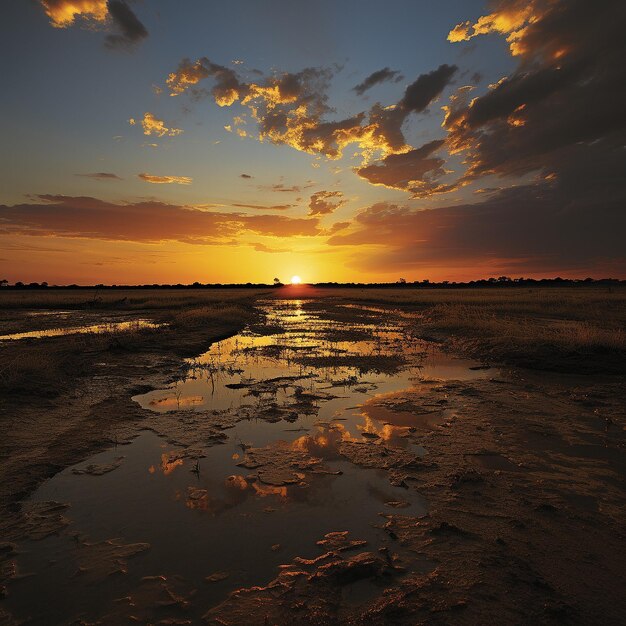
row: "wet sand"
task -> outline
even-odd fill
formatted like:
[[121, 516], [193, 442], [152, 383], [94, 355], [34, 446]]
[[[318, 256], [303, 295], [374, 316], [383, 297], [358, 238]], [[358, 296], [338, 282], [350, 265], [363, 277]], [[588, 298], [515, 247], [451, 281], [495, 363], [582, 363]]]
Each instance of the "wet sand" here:
[[[52, 446], [23, 445], [29, 434], [23, 423], [16, 424], [8, 467], [31, 467], [31, 479], [21, 487], [25, 498], [5, 516], [0, 560], [5, 596], [0, 605], [8, 623], [138, 623], [326, 624], [589, 623], [620, 623], [625, 609], [621, 558], [624, 546], [624, 390], [618, 377], [544, 374], [485, 366], [479, 361], [462, 358], [420, 338], [414, 316], [385, 308], [340, 305], [317, 300], [261, 301], [267, 323], [218, 342], [183, 364], [167, 353], [110, 364], [116, 385], [103, 374], [85, 382], [85, 389], [49, 414], [50, 428], [62, 429]], [[75, 429], [58, 424], [62, 413], [75, 422]], [[44, 470], [54, 476], [33, 490]], [[94, 427], [87, 436], [80, 411]]]

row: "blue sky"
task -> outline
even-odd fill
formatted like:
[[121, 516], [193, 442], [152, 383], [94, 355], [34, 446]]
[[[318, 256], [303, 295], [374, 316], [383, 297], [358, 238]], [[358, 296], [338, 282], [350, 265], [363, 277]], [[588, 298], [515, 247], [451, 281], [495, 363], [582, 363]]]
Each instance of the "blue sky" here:
[[[494, 233], [494, 241], [478, 244], [467, 239], [464, 219], [486, 219], [496, 196], [504, 207], [517, 206], [509, 197], [522, 187], [535, 199], [538, 186], [555, 194], [549, 211], [564, 211], [559, 181], [577, 179], [560, 169], [581, 141], [574, 103], [603, 75], [594, 68], [585, 80], [563, 85], [563, 99], [549, 91], [538, 100], [532, 93], [534, 72], [556, 72], [599, 48], [585, 22], [603, 19], [600, 14], [568, 19], [568, 3], [502, 1], [497, 9], [483, 1], [271, 1], [75, 0], [79, 12], [65, 23], [53, 23], [73, 5], [69, 0], [6, 0], [0, 7], [3, 143], [0, 153], [0, 209], [5, 211], [0, 239], [12, 253], [2, 257], [11, 273], [25, 268], [29, 278], [43, 280], [50, 267], [58, 267], [53, 280], [70, 280], [74, 254], [93, 255], [92, 267], [83, 268], [76, 280], [102, 282], [105, 271], [117, 276], [130, 259], [136, 268], [150, 261], [134, 278], [154, 282], [161, 276], [191, 278], [193, 263], [212, 268], [205, 280], [238, 279], [232, 266], [250, 266], [253, 281], [292, 265], [311, 279], [323, 280], [340, 264], [342, 279], [385, 279], [400, 273], [419, 278], [520, 271], [572, 274], [622, 266], [613, 251], [602, 262], [596, 249], [575, 259], [568, 251], [554, 253], [527, 228], [524, 242], [508, 241], [509, 231]], [[146, 202], [169, 206], [163, 223], [182, 209], [217, 213], [209, 230], [145, 238], [92, 224], [139, 220], [133, 209], [118, 209]], [[365, 139], [345, 144], [342, 157], [336, 160], [321, 143], [328, 124], [358, 119], [351, 132], [377, 127], [387, 142], [388, 128], [371, 120], [378, 105], [403, 114], [402, 141], [394, 146]], [[299, 104], [305, 107], [298, 133], [311, 126], [320, 138], [304, 149], [296, 139], [261, 132], [276, 111], [297, 117]], [[307, 67], [315, 77], [300, 79], [298, 97], [276, 104], [258, 91], [299, 75]], [[185, 58], [205, 73], [173, 98], [165, 81], [172, 72], [180, 77]], [[230, 106], [220, 106], [211, 92], [225, 73], [236, 78], [239, 91]], [[567, 140], [546, 150], [540, 137], [571, 116]], [[76, 197], [94, 198], [108, 205], [77, 214], [85, 223], [70, 227]], [[353, 87], [384, 67], [395, 74], [358, 95]], [[420, 93], [431, 80], [439, 83], [421, 106], [406, 104], [409, 85]], [[146, 112], [172, 130], [160, 137], [143, 131]], [[154, 254], [175, 248], [169, 267], [154, 266]], [[43, 238], [61, 252], [53, 259], [31, 251], [42, 247]], [[613, 129], [582, 140], [616, 144]], [[509, 228], [506, 211], [493, 213], [502, 229]], [[367, 235], [371, 223], [383, 217], [376, 236]], [[324, 74], [319, 94], [311, 95], [311, 85]], [[315, 193], [326, 202], [320, 212], [313, 209]], [[264, 226], [241, 226], [247, 215]], [[476, 231], [484, 233], [495, 223], [493, 217]], [[124, 45], [105, 46], [112, 34]], [[115, 17], [115, 8], [125, 10], [126, 22]], [[479, 119], [472, 116], [479, 110], [496, 111]], [[443, 106], [455, 112], [445, 124]], [[542, 232], [559, 226], [552, 218]], [[311, 112], [316, 105], [324, 108], [320, 117]], [[552, 28], [561, 18], [568, 28]], [[459, 37], [448, 35], [460, 23]], [[414, 230], [407, 240], [405, 221]], [[134, 248], [120, 256], [120, 246]]]

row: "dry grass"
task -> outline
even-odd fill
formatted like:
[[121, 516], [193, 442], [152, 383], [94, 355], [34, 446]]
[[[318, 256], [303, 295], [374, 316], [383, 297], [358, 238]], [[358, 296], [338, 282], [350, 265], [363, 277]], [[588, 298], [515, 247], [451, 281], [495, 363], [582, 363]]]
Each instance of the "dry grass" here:
[[0, 290], [0, 309], [5, 310], [15, 309], [84, 310], [126, 310], [130, 311], [145, 310], [171, 310], [194, 306], [211, 305], [215, 303], [251, 301], [261, 295], [272, 293], [270, 289], [144, 289], [127, 289], [113, 290], [83, 289], [73, 290], [49, 288], [36, 290]]
[[454, 340], [478, 358], [532, 367], [572, 371], [599, 371], [622, 372], [626, 370], [626, 287], [568, 287], [449, 289], [312, 289], [302, 292], [300, 297], [332, 299], [342, 303], [361, 303], [365, 305], [384, 305], [417, 312], [415, 329], [418, 334]]
[[[104, 315], [115, 309], [116, 314], [152, 319], [164, 325], [157, 329], [131, 327], [127, 330], [117, 330], [113, 327], [105, 332], [69, 335], [44, 339], [24, 340], [0, 344], [0, 391], [16, 394], [29, 394], [37, 396], [53, 396], [66, 391], [80, 374], [89, 374], [94, 363], [115, 356], [123, 358], [125, 354], [147, 352], [157, 349], [169, 349], [176, 354], [205, 350], [211, 341], [236, 332], [257, 318], [253, 305], [255, 299], [268, 290], [233, 289], [215, 290], [157, 290], [118, 292], [104, 292], [102, 300], [86, 299], [86, 293], [50, 289], [45, 291], [5, 292], [0, 294], [6, 332], [12, 332], [10, 316], [21, 325], [19, 330], [24, 330], [24, 309], [77, 310], [66, 322], [67, 327], [82, 326], [82, 310], [89, 310], [88, 325], [94, 322], [94, 315], [101, 311]], [[40, 328], [44, 320], [36, 317], [27, 322], [34, 328]]]

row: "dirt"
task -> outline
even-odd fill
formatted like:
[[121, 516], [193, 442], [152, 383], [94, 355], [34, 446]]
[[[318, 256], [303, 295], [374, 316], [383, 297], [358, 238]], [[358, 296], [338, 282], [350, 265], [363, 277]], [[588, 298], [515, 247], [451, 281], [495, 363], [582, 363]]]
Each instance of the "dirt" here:
[[[415, 387], [364, 402], [363, 413], [402, 430], [402, 446], [367, 431], [361, 439], [344, 438], [336, 422], [328, 428], [338, 436], [338, 456], [361, 468], [385, 472], [390, 484], [426, 496], [429, 514], [419, 517], [402, 514], [407, 502], [398, 498], [381, 505], [378, 523], [385, 538], [375, 546], [340, 529], [318, 540], [319, 556], [297, 557], [283, 566], [271, 582], [238, 589], [203, 614], [209, 624], [484, 624], [621, 624], [626, 613], [626, 588], [623, 575], [625, 528], [626, 391], [620, 378], [609, 376], [557, 376], [509, 368], [495, 376], [462, 381], [416, 380]], [[69, 533], [66, 503], [22, 503], [41, 481], [103, 449], [126, 444], [144, 429], [152, 430], [177, 447], [162, 460], [166, 468], [188, 459], [199, 460], [241, 420], [256, 419], [289, 424], [301, 415], [315, 415], [318, 404], [336, 395], [307, 391], [304, 377], [243, 381], [240, 388], [252, 401], [237, 410], [146, 412], [131, 397], [166, 385], [181, 372], [181, 355], [202, 350], [214, 338], [236, 330], [232, 327], [185, 340], [183, 349], [171, 343], [135, 354], [114, 355], [79, 379], [71, 393], [61, 398], [13, 399], [2, 411], [0, 498], [2, 509], [0, 556], [0, 594], [10, 593], [11, 586], [22, 574], [15, 565], [21, 542]], [[311, 439], [299, 449], [276, 442], [260, 448], [242, 443], [240, 467], [250, 472], [228, 478], [242, 490], [279, 490], [333, 473]], [[203, 594], [175, 576], [143, 577], [131, 594], [120, 599], [100, 623], [192, 623], [190, 608]], [[97, 581], [125, 572], [128, 560], [151, 549], [148, 544], [113, 538], [97, 541], [75, 534], [77, 574]], [[302, 355], [295, 358], [310, 366], [349, 365], [361, 371], [396, 372], [404, 363], [394, 355]], [[337, 322], [352, 319], [365, 326], [382, 325], [387, 316], [377, 311], [314, 304], [318, 317]], [[206, 488], [191, 486], [183, 498], [188, 508], [215, 512], [220, 505]], [[125, 460], [121, 454], [113, 464], [81, 466], [73, 471], [97, 476], [116, 471]], [[329, 381], [329, 389], [338, 393], [343, 385], [369, 390], [367, 381], [339, 378]], [[209, 570], [205, 579], [211, 589], [229, 580], [230, 572]], [[360, 341], [370, 330], [344, 331], [343, 341]], [[285, 403], [275, 399], [282, 389], [299, 388]], [[282, 332], [282, 327], [269, 325], [268, 334]], [[0, 622], [12, 619], [0, 607]], [[412, 451], [419, 445], [427, 451], [423, 456]]]

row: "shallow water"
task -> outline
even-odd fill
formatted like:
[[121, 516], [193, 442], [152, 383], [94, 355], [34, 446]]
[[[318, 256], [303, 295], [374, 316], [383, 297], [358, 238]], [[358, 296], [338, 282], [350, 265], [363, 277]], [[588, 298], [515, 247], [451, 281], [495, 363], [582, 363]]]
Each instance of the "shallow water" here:
[[0, 335], [0, 341], [7, 341], [27, 339], [38, 339], [76, 334], [98, 334], [116, 332], [132, 331], [151, 328], [158, 328], [159, 325], [149, 320], [141, 319], [129, 320], [131, 321], [114, 322], [57, 328], [52, 328]]
[[[429, 506], [416, 490], [391, 486], [386, 472], [356, 466], [339, 453], [341, 441], [366, 441], [403, 448], [419, 457], [428, 453], [423, 447], [407, 443], [407, 429], [429, 430], [449, 417], [444, 407], [422, 415], [377, 406], [402, 390], [417, 389], [430, 380], [466, 379], [492, 376], [491, 371], [471, 369], [476, 363], [445, 356], [407, 333], [405, 316], [387, 316], [384, 326], [364, 308], [354, 321], [337, 319], [307, 301], [272, 301], [265, 305], [268, 327], [281, 326], [281, 333], [262, 337], [247, 331], [213, 345], [206, 353], [188, 362], [188, 374], [168, 387], [133, 398], [151, 415], [175, 422], [190, 410], [207, 421], [227, 414], [232, 424], [222, 445], [204, 445], [200, 434], [193, 447], [202, 449], [190, 458], [154, 432], [146, 429], [130, 443], [94, 456], [47, 481], [32, 497], [33, 502], [53, 500], [71, 504], [66, 514], [71, 523], [63, 534], [29, 542], [18, 560], [21, 571], [34, 574], [11, 584], [8, 606], [20, 618], [32, 617], [35, 623], [53, 623], [118, 615], [120, 599], [137, 593], [156, 576], [164, 576], [182, 595], [196, 591], [187, 613], [192, 621], [226, 597], [229, 592], [240, 587], [265, 584], [277, 576], [278, 568], [297, 556], [312, 557], [321, 553], [315, 542], [328, 532], [349, 530], [352, 538], [368, 540], [374, 550], [384, 534], [380, 515], [400, 509], [403, 514], [421, 516]], [[280, 451], [300, 451], [323, 461], [325, 473], [303, 473], [295, 482], [279, 485], [260, 481], [254, 470], [240, 466], [247, 449], [269, 445]], [[69, 535], [73, 530], [93, 542], [119, 538], [123, 544], [142, 542], [151, 546], [126, 560], [126, 573], [112, 575], [97, 558], [102, 552]], [[89, 472], [89, 465], [111, 469], [99, 476]], [[168, 608], [158, 603], [161, 619], [168, 617]], [[218, 573], [221, 580], [206, 583], [205, 577]]]

